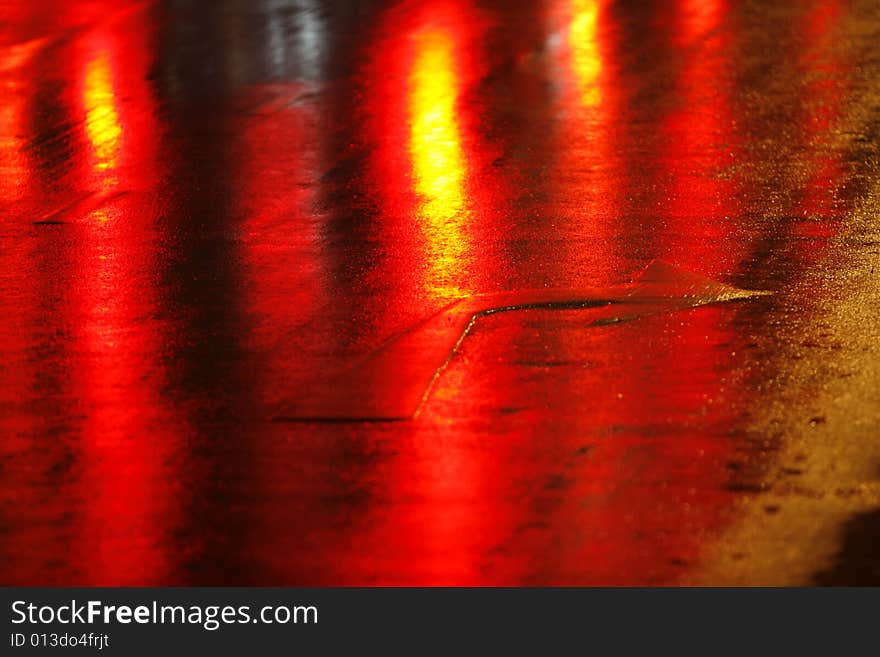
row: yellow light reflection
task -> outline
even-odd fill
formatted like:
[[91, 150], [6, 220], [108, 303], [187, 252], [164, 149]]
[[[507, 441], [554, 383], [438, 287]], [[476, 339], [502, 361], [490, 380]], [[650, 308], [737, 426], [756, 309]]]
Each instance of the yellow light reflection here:
[[455, 68], [454, 45], [450, 34], [441, 30], [431, 30], [418, 35], [416, 42], [416, 58], [409, 77], [410, 150], [413, 166], [415, 190], [421, 198], [419, 213], [430, 247], [429, 261], [432, 277], [432, 291], [443, 294], [460, 294], [460, 289], [449, 284], [461, 270], [460, 261], [466, 249], [462, 228], [468, 213], [465, 189], [466, 164], [456, 112], [456, 106], [459, 90], [459, 79]]
[[601, 90], [598, 83], [602, 67], [602, 63], [597, 41], [597, 32], [599, 8], [598, 0], [572, 0], [572, 16], [569, 28], [569, 42], [572, 53], [572, 65], [576, 76], [582, 104], [590, 107], [598, 105], [601, 100]]
[[[105, 172], [117, 168], [121, 144], [122, 132], [112, 84], [111, 71], [107, 52], [102, 50], [88, 62], [85, 75], [84, 98], [86, 113], [86, 121], [85, 125], [88, 138], [92, 145], [96, 160], [94, 167], [97, 172]], [[105, 178], [104, 183], [107, 187], [113, 182]]]

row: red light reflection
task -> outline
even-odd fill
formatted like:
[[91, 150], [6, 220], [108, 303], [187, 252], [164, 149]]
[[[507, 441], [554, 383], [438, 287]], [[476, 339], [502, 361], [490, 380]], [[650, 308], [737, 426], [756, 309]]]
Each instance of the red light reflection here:
[[168, 461], [175, 448], [174, 424], [161, 421], [163, 409], [160, 355], [163, 351], [163, 337], [154, 318], [158, 313], [155, 215], [139, 192], [153, 184], [157, 175], [156, 145], [160, 138], [152, 95], [147, 82], [152, 33], [139, 19], [131, 29], [97, 28], [75, 43], [70, 69], [79, 81], [73, 88], [82, 120], [83, 154], [78, 172], [81, 188], [101, 194], [118, 193], [90, 213], [82, 226], [74, 267], [76, 283], [69, 293], [68, 319], [75, 334], [76, 348], [83, 351], [72, 368], [73, 384], [81, 399], [83, 418], [80, 441], [82, 476], [79, 485], [89, 501], [81, 506], [83, 517], [78, 536], [79, 561], [88, 571], [82, 576], [88, 584], [165, 582], [172, 567], [165, 549], [166, 533], [176, 513]]
[[[432, 297], [453, 298], [477, 291], [483, 276], [475, 276], [477, 254], [473, 224], [483, 220], [472, 194], [489, 182], [470, 180], [476, 157], [472, 150], [480, 146], [465, 141], [463, 123], [468, 120], [468, 108], [461, 100], [462, 91], [477, 71], [468, 70], [469, 57], [479, 57], [480, 22], [467, 2], [437, 2], [423, 7], [410, 25], [402, 26], [407, 50], [399, 65], [405, 67], [398, 79], [405, 82], [405, 123], [409, 127], [406, 143], [413, 186], [416, 214], [424, 241], [422, 257], [426, 265], [423, 282]], [[411, 445], [422, 457], [415, 457], [414, 468], [395, 469], [388, 473], [398, 495], [415, 495], [419, 502], [402, 507], [379, 528], [378, 535], [390, 536], [401, 560], [412, 563], [406, 578], [441, 583], [455, 581], [472, 574], [475, 565], [463, 543], [471, 539], [474, 519], [471, 509], [449, 502], [461, 490], [479, 491], [486, 464], [479, 459], [465, 459], [458, 450], [451, 450], [417, 435]], [[398, 178], [404, 185], [409, 176], [404, 170]]]
[[795, 216], [804, 219], [796, 227], [798, 236], [812, 238], [806, 242], [802, 253], [810, 264], [820, 257], [829, 239], [838, 233], [847, 208], [838, 196], [847, 173], [836, 149], [832, 146], [836, 124], [842, 117], [843, 94], [849, 74], [846, 66], [829, 46], [833, 41], [833, 31], [841, 19], [841, 5], [836, 2], [820, 2], [804, 13], [803, 37], [815, 47], [830, 53], [827, 61], [821, 61], [805, 52], [800, 60], [806, 82], [803, 92], [802, 112], [803, 141], [812, 157], [810, 173], [803, 186], [804, 192], [794, 212]]
[[[377, 31], [389, 40], [375, 45], [364, 75], [370, 92], [366, 100], [368, 140], [376, 147], [370, 164], [381, 196], [380, 239], [389, 245], [405, 270], [386, 272], [391, 280], [399, 281], [391, 295], [391, 304], [413, 307], [414, 294], [419, 315], [426, 314], [448, 300], [495, 287], [498, 270], [507, 264], [497, 262], [491, 253], [480, 251], [481, 236], [497, 236], [502, 230], [499, 197], [503, 197], [503, 185], [490, 170], [491, 152], [481, 134], [474, 86], [484, 68], [486, 21], [468, 2], [456, 0], [404, 5], [387, 11]], [[456, 501], [460, 495], [479, 496], [492, 465], [481, 458], [469, 455], [424, 428], [414, 430], [406, 458], [395, 459], [379, 476], [390, 496], [402, 500], [357, 539], [369, 554], [387, 554], [406, 566], [398, 581], [455, 582], [475, 578], [477, 564], [472, 560], [476, 529], [487, 521]], [[354, 581], [370, 581], [370, 571], [376, 568], [375, 558], [352, 563]], [[456, 434], [464, 441], [470, 440], [466, 432]]]
[[[511, 95], [486, 89], [492, 14], [465, 0], [398, 3], [383, 13], [366, 45], [353, 135], [323, 115], [350, 111], [330, 83], [303, 102], [292, 102], [297, 82], [263, 90], [236, 83], [234, 92], [281, 94], [281, 105], [242, 103], [256, 114], [223, 108], [221, 134], [182, 131], [197, 144], [234, 157], [216, 167], [196, 148], [193, 180], [164, 187], [163, 137], [150, 80], [158, 37], [147, 14], [94, 22], [113, 2], [87, 2], [87, 29], [73, 4], [51, 17], [76, 35], [53, 45], [53, 91], [45, 92], [64, 146], [45, 148], [63, 165], [40, 169], [41, 146], [24, 148], [40, 117], [31, 62], [47, 43], [19, 33], [0, 64], [5, 100], [0, 109], [0, 193], [5, 208], [38, 207], [42, 196], [77, 206], [52, 228], [0, 252], [0, 268], [34, 275], [25, 293], [3, 289], [18, 321], [0, 328], [0, 348], [18, 358], [0, 372], [0, 390], [25, 389], [48, 408], [60, 398], [75, 407], [55, 411], [50, 457], [28, 451], [44, 428], [31, 410], [3, 423], [14, 436], [2, 448], [20, 460], [2, 494], [28, 506], [29, 541], [58, 540], [77, 572], [60, 574], [66, 584], [161, 584], [194, 578], [345, 584], [669, 583], [723, 525], [734, 496], [726, 488], [733, 409], [747, 407], [748, 393], [725, 377], [740, 347], [733, 308], [709, 307], [604, 327], [589, 326], [593, 310], [485, 317], [440, 379], [420, 420], [409, 424], [286, 426], [261, 421], [293, 388], [311, 385], [318, 366], [338, 364], [461, 296], [519, 285], [596, 286], [619, 281], [653, 257], [728, 280], [755, 246], [739, 224], [745, 194], [735, 168], [745, 157], [735, 118], [732, 42], [739, 38], [727, 0], [685, 0], [656, 22], [674, 80], [673, 106], [639, 107], [645, 81], [624, 67], [628, 46], [617, 2], [577, 0], [553, 4], [540, 48], [510, 58], [544, 74], [528, 111], [484, 105], [486, 97]], [[845, 62], [804, 57], [802, 144], [816, 154], [805, 165], [805, 193], [786, 210], [806, 219], [788, 230], [811, 238], [800, 254], [807, 265], [836, 231], [845, 210], [839, 196], [846, 170], [829, 142], [842, 113]], [[178, 481], [184, 432], [212, 436], [193, 413], [182, 418], [174, 403], [211, 406], [216, 391], [236, 407], [218, 412], [217, 432], [243, 430], [246, 443], [188, 461]], [[830, 39], [841, 5], [818, 3], [803, 15], [806, 41]], [[224, 268], [218, 279], [169, 293], [167, 288], [205, 272], [201, 249], [223, 244], [205, 260]], [[168, 194], [183, 208], [181, 224], [157, 225], [156, 198]], [[183, 486], [199, 488], [199, 506], [217, 514], [183, 523]], [[213, 201], [224, 204], [222, 226], [182, 226]], [[502, 124], [509, 117], [549, 127], [546, 145]], [[209, 529], [220, 547], [184, 545], [177, 531]], [[199, 318], [183, 330], [173, 325], [168, 293]], [[537, 193], [512, 192], [516, 156]], [[215, 351], [169, 345], [175, 339], [197, 341], [223, 334]], [[163, 284], [163, 245], [183, 262]], [[37, 572], [48, 549], [20, 577], [28, 584], [56, 577]], [[514, 157], [496, 142], [509, 132], [525, 144]], [[324, 199], [338, 169], [345, 202]], [[206, 381], [218, 371], [197, 360], [226, 359], [217, 387]], [[212, 556], [204, 571], [186, 569], [200, 550]], [[229, 576], [217, 567], [225, 559], [242, 569]], [[191, 189], [202, 173], [214, 189]], [[344, 145], [323, 162], [337, 136]]]
[[615, 253], [614, 238], [620, 230], [621, 196], [624, 164], [619, 155], [619, 141], [627, 138], [621, 126], [626, 92], [616, 77], [611, 19], [607, 3], [602, 0], [572, 0], [561, 8], [561, 16], [552, 18], [552, 22], [561, 21], [563, 38], [557, 53], [561, 92], [557, 112], [561, 119], [557, 127], [558, 161], [554, 166], [551, 183], [553, 198], [552, 214], [562, 218], [562, 251], [543, 255], [557, 270], [552, 284], [565, 285], [573, 275], [575, 284], [597, 285], [615, 282], [621, 276], [619, 255]]
[[24, 139], [29, 118], [27, 103], [29, 98], [28, 89], [30, 82], [27, 65], [28, 61], [39, 44], [31, 42], [17, 47], [8, 47], [3, 49], [3, 61], [0, 65], [0, 80], [3, 97], [0, 107], [0, 184], [0, 201], [4, 206], [20, 200], [27, 194], [30, 180], [30, 163], [26, 154]]
[[[538, 362], [529, 369], [491, 367], [491, 374], [500, 404], [520, 411], [537, 445], [528, 446], [525, 434], [506, 435], [496, 455], [500, 471], [530, 491], [531, 505], [502, 515], [487, 507], [483, 513], [516, 519], [493, 547], [499, 555], [486, 570], [492, 575], [486, 583], [515, 581], [618, 584], [673, 581], [681, 565], [697, 557], [701, 534], [721, 528], [732, 496], [723, 489], [728, 475], [722, 464], [730, 448], [724, 437], [698, 420], [708, 404], [737, 391], [725, 391], [720, 373], [732, 335], [721, 311], [711, 308], [663, 317], [648, 318], [613, 329], [585, 329], [590, 311], [572, 314], [570, 320], [547, 321], [541, 335], [522, 330], [521, 325], [499, 318], [487, 360], [497, 353], [542, 353], [547, 370]], [[625, 218], [627, 186], [644, 184], [627, 176], [641, 170], [638, 162], [623, 159], [620, 143], [635, 138], [627, 133], [632, 94], [616, 63], [622, 49], [611, 5], [585, 0], [568, 4], [564, 72], [558, 152], [556, 202], [576, 236], [588, 236], [583, 248], [570, 248], [559, 261], [561, 275], [574, 263], [590, 285], [623, 276], [625, 263], [618, 251], [632, 224], [648, 223], [648, 217]], [[718, 229], [719, 209], [731, 187], [713, 182], [714, 169], [729, 162], [729, 153], [694, 157], [691, 150], [710, 150], [727, 108], [715, 104], [703, 115], [686, 114], [672, 119], [693, 131], [669, 161], [683, 156], [689, 169], [672, 171], [672, 179], [682, 186], [672, 230], [652, 232], [651, 255], [674, 259], [688, 250], [678, 251], [674, 239], [680, 233], [700, 244], [704, 252], [683, 260], [695, 271], [712, 271], [722, 248], [704, 245]], [[684, 74], [682, 89], [707, 81], [715, 72], [695, 57]], [[696, 198], [683, 194], [696, 180], [701, 182]], [[562, 456], [566, 468], [554, 476], [547, 475]], [[563, 436], [547, 446], [539, 436]], [[670, 471], [676, 473], [677, 485], [666, 485]], [[543, 397], [542, 386], [553, 390], [552, 399]], [[565, 422], [565, 431], [554, 430], [553, 422]], [[462, 395], [479, 394], [465, 386]]]
[[378, 45], [365, 69], [365, 80], [370, 87], [366, 103], [367, 131], [376, 153], [371, 162], [382, 197], [382, 237], [396, 236], [397, 243], [406, 246], [411, 257], [406, 279], [417, 273], [422, 290], [419, 294], [435, 301], [454, 298], [492, 286], [492, 271], [497, 265], [476, 256], [480, 237], [492, 232], [497, 197], [502, 194], [498, 183], [486, 169], [492, 156], [478, 128], [479, 117], [471, 100], [466, 99], [484, 66], [479, 40], [487, 28], [486, 22], [467, 2], [445, 1], [417, 4], [406, 4], [388, 11], [378, 31], [390, 41]]
[[727, 4], [722, 0], [683, 3], [679, 16], [677, 40], [684, 52], [684, 61], [678, 79], [681, 107], [668, 116], [664, 126], [668, 137], [665, 154], [665, 161], [670, 178], [669, 194], [662, 210], [670, 237], [657, 255], [693, 270], [718, 275], [729, 275], [742, 260], [749, 245], [738, 237], [738, 218], [741, 213], [741, 197], [734, 166], [744, 158], [738, 147], [741, 139], [735, 130], [736, 120], [730, 108], [731, 62], [725, 55], [731, 48], [730, 40], [732, 23], [726, 22]]

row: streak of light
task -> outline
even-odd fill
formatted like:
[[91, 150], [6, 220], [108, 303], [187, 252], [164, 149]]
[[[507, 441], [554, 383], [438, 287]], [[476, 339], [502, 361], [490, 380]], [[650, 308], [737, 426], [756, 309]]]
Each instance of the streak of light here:
[[602, 61], [597, 40], [597, 32], [599, 9], [599, 3], [595, 0], [575, 0], [572, 4], [572, 18], [569, 26], [568, 37], [572, 55], [572, 67], [575, 73], [580, 93], [582, 104], [586, 106], [597, 106], [601, 101], [601, 89], [598, 83], [602, 68]]
[[[94, 166], [95, 172], [109, 172], [117, 168], [122, 145], [123, 131], [120, 122], [116, 96], [114, 91], [108, 52], [104, 49], [99, 49], [87, 64], [85, 72], [83, 99], [86, 112], [86, 132], [92, 147], [95, 160]], [[106, 176], [101, 185], [106, 189], [112, 186], [116, 181], [114, 176]]]
[[[429, 29], [416, 35], [416, 55], [409, 78], [410, 151], [416, 191], [421, 199], [418, 214], [429, 242], [429, 261], [433, 281], [448, 281], [455, 273], [467, 247], [464, 226], [470, 213], [465, 194], [466, 161], [461, 142], [461, 134], [456, 111], [459, 89], [459, 77], [455, 66], [454, 41], [449, 32], [441, 29]], [[439, 288], [437, 292], [451, 292]]]

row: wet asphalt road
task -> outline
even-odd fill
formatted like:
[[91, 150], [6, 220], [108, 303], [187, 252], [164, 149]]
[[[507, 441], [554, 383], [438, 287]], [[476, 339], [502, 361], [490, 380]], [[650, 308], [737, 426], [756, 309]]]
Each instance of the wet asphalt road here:
[[880, 584], [880, 279], [880, 7], [871, 1], [737, 2], [731, 0], [514, 2], [453, 0], [402, 2], [41, 0], [0, 5], [0, 578], [3, 584]]

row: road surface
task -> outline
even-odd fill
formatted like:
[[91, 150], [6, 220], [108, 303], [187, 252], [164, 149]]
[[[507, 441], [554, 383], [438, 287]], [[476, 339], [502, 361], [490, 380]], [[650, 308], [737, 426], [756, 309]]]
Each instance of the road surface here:
[[595, 0], [379, 2], [132, 0], [18, 1], [0, 6], [0, 578], [3, 584], [291, 585], [368, 584], [537, 585], [880, 584], [880, 215], [880, 9], [874, 1]]

